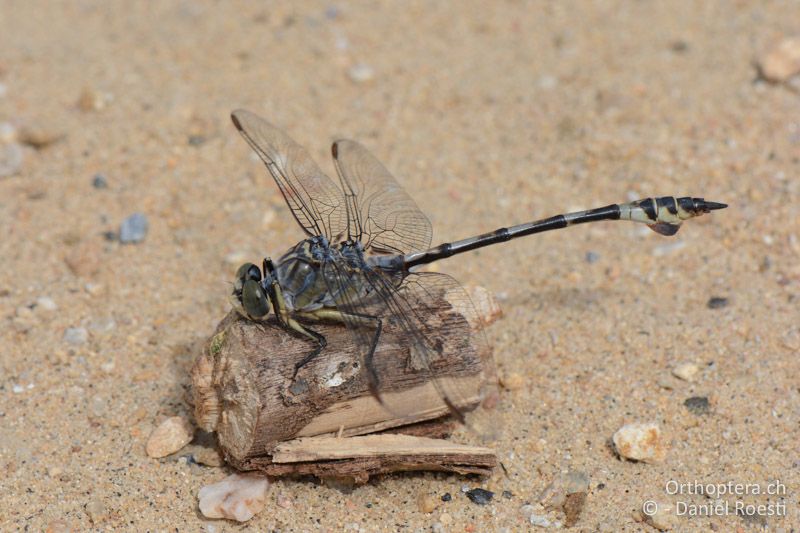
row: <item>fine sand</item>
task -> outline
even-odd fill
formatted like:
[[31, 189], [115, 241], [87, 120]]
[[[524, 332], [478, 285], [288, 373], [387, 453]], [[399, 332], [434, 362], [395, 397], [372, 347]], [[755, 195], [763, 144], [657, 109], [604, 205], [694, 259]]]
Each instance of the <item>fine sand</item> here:
[[[518, 531], [534, 528], [529, 519], [564, 520], [539, 504], [542, 490], [564, 471], [583, 471], [591, 480], [577, 531], [655, 531], [638, 512], [647, 499], [677, 508], [723, 500], [731, 505], [724, 516], [675, 517], [676, 531], [790, 530], [799, 526], [800, 470], [800, 95], [790, 86], [760, 81], [753, 61], [782, 38], [800, 31], [800, 10], [793, 1], [557, 2], [339, 2], [59, 2], [3, 0], [0, 9], [0, 164], [17, 168], [0, 181], [0, 530], [272, 531]], [[655, 195], [690, 195], [730, 204], [730, 208], [687, 222], [676, 237], [661, 237], [640, 224], [605, 222], [531, 237], [443, 261], [434, 268], [495, 292], [505, 315], [488, 330], [500, 374], [510, 380], [496, 411], [507, 431], [496, 447], [504, 468], [485, 480], [440, 474], [401, 474], [380, 477], [351, 491], [310, 480], [275, 480], [264, 511], [245, 525], [202, 518], [196, 492], [231, 473], [225, 468], [195, 465], [185, 451], [157, 461], [143, 451], [151, 431], [168, 416], [188, 414], [189, 371], [198, 348], [229, 309], [230, 282], [238, 264], [280, 254], [303, 237], [274, 185], [230, 123], [229, 112], [249, 108], [285, 129], [332, 174], [329, 143], [340, 136], [359, 140], [384, 162], [433, 222], [435, 244], [562, 212]], [[615, 431], [630, 422], [657, 422], [667, 451], [663, 462], [651, 464], [621, 460], [609, 443]], [[733, 482], [786, 488], [779, 495], [670, 495], [678, 484]], [[145, 215], [150, 230], [138, 244], [119, 243], [120, 223], [135, 212]], [[737, 516], [735, 502], [773, 504], [773, 516]], [[486, 506], [471, 502], [461, 488], [485, 488], [496, 494]], [[693, 380], [675, 378], [672, 370], [686, 362], [697, 366]], [[427, 497], [438, 503], [431, 513], [419, 502]]]

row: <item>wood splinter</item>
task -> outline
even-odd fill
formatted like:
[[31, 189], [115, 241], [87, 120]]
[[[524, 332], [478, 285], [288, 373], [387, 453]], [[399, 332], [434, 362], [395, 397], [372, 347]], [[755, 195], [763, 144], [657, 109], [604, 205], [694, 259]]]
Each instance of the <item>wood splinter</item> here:
[[[272, 321], [252, 322], [232, 312], [223, 319], [195, 362], [192, 374], [196, 421], [203, 430], [216, 432], [221, 450], [229, 464], [240, 470], [258, 470], [270, 475], [315, 475], [321, 477], [346, 477], [363, 483], [372, 475], [398, 471], [427, 470], [486, 475], [497, 463], [495, 452], [488, 448], [462, 445], [438, 438], [448, 435], [455, 425], [435, 383], [447, 383], [447, 391], [459, 391], [459, 409], [473, 410], [484, 396], [486, 387], [496, 380], [491, 351], [483, 344], [467, 344], [461, 339], [443, 337], [441, 355], [427, 370], [409, 364], [412, 355], [402, 330], [388, 323], [375, 354], [384, 402], [391, 408], [387, 410], [370, 394], [351, 334], [341, 324], [315, 324], [315, 329], [327, 338], [327, 348], [293, 377], [296, 362], [308, 354], [309, 342], [288, 332]], [[476, 287], [472, 298], [491, 302], [479, 324], [471, 323], [453, 307], [443, 316], [429, 317], [434, 328], [437, 321], [461, 320], [469, 323], [470, 331], [479, 331], [500, 314], [486, 291]]]

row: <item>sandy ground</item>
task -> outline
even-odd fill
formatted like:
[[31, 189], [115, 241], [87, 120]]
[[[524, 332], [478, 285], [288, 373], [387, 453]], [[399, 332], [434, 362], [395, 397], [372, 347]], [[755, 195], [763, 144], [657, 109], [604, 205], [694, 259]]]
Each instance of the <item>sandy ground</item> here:
[[[89, 530], [234, 531], [244, 526], [203, 519], [197, 508], [197, 489], [228, 475], [224, 469], [193, 465], [180, 454], [156, 461], [143, 453], [148, 434], [166, 416], [190, 413], [185, 399], [194, 352], [228, 310], [229, 281], [239, 262], [279, 254], [302, 237], [275, 188], [230, 124], [229, 111], [246, 106], [285, 128], [332, 173], [328, 146], [335, 137], [357, 138], [385, 162], [433, 221], [436, 243], [564, 211], [654, 195], [692, 195], [732, 204], [728, 210], [688, 222], [674, 239], [663, 238], [638, 225], [606, 222], [530, 238], [441, 262], [439, 269], [496, 292], [506, 315], [490, 331], [500, 373], [524, 376], [522, 388], [503, 392], [499, 409], [507, 434], [496, 446], [506, 470], [482, 482], [449, 475], [417, 474], [385, 476], [349, 493], [308, 480], [274, 482], [265, 511], [243, 528], [252, 530], [481, 531], [532, 529], [523, 510], [562, 470], [581, 470], [590, 476], [590, 488], [577, 531], [653, 530], [635, 520], [644, 500], [704, 504], [704, 496], [666, 494], [666, 483], [783, 483], [785, 495], [731, 498], [786, 504], [785, 516], [678, 517], [676, 531], [763, 527], [786, 531], [800, 526], [800, 357], [800, 209], [800, 96], [786, 87], [757, 82], [753, 59], [781, 37], [800, 30], [800, 12], [794, 2], [521, 2], [392, 3], [299, 2], [275, 6], [252, 2], [34, 2], [5, 0], [0, 7], [0, 117], [6, 143], [27, 125], [48, 147], [25, 147], [19, 173], [0, 179], [0, 473], [0, 531]], [[663, 464], [621, 461], [608, 442], [625, 422], [658, 422], [670, 449]], [[134, 211], [146, 214], [150, 229], [143, 243], [125, 246], [107, 237]], [[462, 485], [491, 489], [497, 496], [483, 507], [461, 494]], [[672, 368], [687, 361], [701, 367], [693, 383], [671, 378]], [[430, 515], [419, 509], [418, 496], [453, 494]], [[689, 397], [708, 397], [709, 412], [694, 415], [683, 403]], [[105, 176], [107, 188], [92, 187], [96, 174]], [[709, 308], [713, 297], [728, 298], [724, 307]]]

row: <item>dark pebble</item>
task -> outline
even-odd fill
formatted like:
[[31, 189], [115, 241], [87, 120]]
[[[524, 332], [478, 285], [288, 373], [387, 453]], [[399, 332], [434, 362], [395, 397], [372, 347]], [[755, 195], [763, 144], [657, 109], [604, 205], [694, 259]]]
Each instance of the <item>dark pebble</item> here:
[[146, 216], [141, 213], [134, 213], [125, 219], [120, 226], [119, 239], [121, 243], [137, 243], [143, 241], [148, 231], [148, 221]]
[[707, 305], [708, 309], [717, 309], [726, 307], [729, 303], [728, 298], [722, 297], [713, 297], [708, 300]]
[[505, 490], [501, 493], [504, 498], [511, 499], [513, 498], [513, 494], [511, 491]]
[[118, 236], [116, 232], [110, 231], [105, 231], [104, 233], [103, 231], [103, 236], [107, 241], [111, 241], [112, 242], [117, 240]]
[[590, 263], [590, 264], [594, 263], [598, 261], [600, 257], [598, 253], [591, 251], [590, 251], [586, 253], [585, 258], [586, 262]]
[[206, 142], [206, 138], [204, 136], [200, 135], [191, 135], [188, 139], [188, 144], [192, 146], [199, 146], [205, 143]]
[[600, 490], [604, 489], [606, 485], [604, 484], [606, 483], [600, 483], [597, 485], [597, 489]]
[[441, 496], [441, 500], [444, 502], [448, 502], [452, 500], [452, 497], [450, 493], [448, 492]]
[[703, 415], [708, 414], [710, 410], [709, 401], [707, 397], [696, 396], [688, 398], [684, 401], [684, 406], [692, 413], [696, 415]]
[[366, 508], [372, 508], [373, 504], [371, 502], [367, 502], [365, 505]]
[[107, 178], [102, 174], [96, 174], [93, 178], [92, 182], [92, 186], [97, 189], [106, 189], [108, 186]]
[[689, 50], [689, 46], [688, 42], [681, 40], [677, 40], [670, 43], [670, 48], [673, 52], [678, 53], [684, 53]]
[[490, 491], [480, 488], [476, 488], [466, 492], [467, 497], [474, 503], [481, 505], [486, 505], [493, 499], [494, 493]]

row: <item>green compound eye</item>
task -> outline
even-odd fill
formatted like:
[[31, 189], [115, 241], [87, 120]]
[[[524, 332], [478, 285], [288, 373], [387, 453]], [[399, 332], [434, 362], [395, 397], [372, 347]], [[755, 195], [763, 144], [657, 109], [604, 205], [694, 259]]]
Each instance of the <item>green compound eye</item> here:
[[258, 267], [252, 263], [245, 263], [239, 267], [236, 273], [236, 278], [235, 278], [240, 285], [243, 286], [244, 282], [248, 280], [261, 281], [261, 273]]
[[242, 297], [241, 302], [244, 310], [252, 319], [260, 319], [266, 316], [269, 312], [269, 304], [263, 289], [258, 282], [248, 278], [244, 283], [242, 291]]

